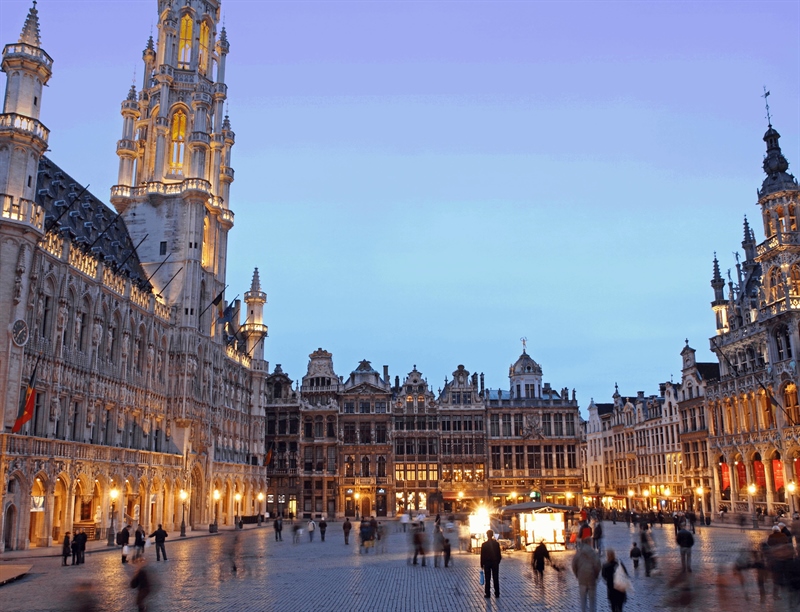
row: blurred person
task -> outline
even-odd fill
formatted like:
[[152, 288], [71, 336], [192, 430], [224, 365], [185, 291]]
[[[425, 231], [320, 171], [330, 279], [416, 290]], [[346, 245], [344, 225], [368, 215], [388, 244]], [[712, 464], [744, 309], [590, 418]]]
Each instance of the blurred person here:
[[360, 544], [359, 553], [369, 554], [368, 553], [373, 544], [373, 535], [371, 524], [368, 518], [363, 518], [360, 524], [359, 530]]
[[62, 566], [68, 566], [67, 560], [71, 553], [70, 533], [69, 531], [65, 533], [64, 539], [62, 543]]
[[127, 558], [129, 553], [129, 549], [128, 547], [130, 539], [130, 525], [125, 525], [120, 531], [117, 535], [116, 544], [122, 546], [121, 562], [124, 564], [128, 562]]
[[345, 545], [349, 545], [349, 537], [351, 529], [352, 529], [352, 525], [348, 517], [346, 517], [343, 526], [344, 541]]
[[83, 528], [79, 528], [77, 532], [73, 539], [78, 539], [78, 563], [82, 565], [85, 561], [85, 552], [88, 536]]
[[451, 557], [451, 546], [450, 542], [448, 538], [444, 538], [443, 547], [444, 566], [446, 569], [449, 565]]
[[682, 572], [692, 573], [691, 562], [691, 550], [694, 544], [694, 538], [691, 532], [690, 533], [684, 524], [677, 533], [676, 537], [676, 541], [680, 549], [680, 553]]
[[421, 564], [424, 568], [426, 564], [425, 553], [425, 546], [424, 548], [425, 540], [424, 531], [420, 525], [416, 525], [413, 530], [412, 543], [413, 541], [413, 560], [412, 565], [417, 565], [418, 556], [421, 556]]
[[543, 540], [541, 540], [538, 546], [534, 550], [532, 556], [532, 568], [534, 571], [534, 576], [539, 578], [543, 585], [543, 574], [546, 560], [552, 563], [550, 557], [549, 552]]
[[378, 548], [376, 552], [381, 553], [386, 553], [387, 538], [388, 536], [386, 527], [383, 522], [378, 522], [376, 534]]
[[325, 540], [325, 536], [327, 528], [327, 523], [324, 516], [322, 516], [321, 520], [318, 526], [319, 528], [321, 541], [324, 542]]
[[587, 606], [589, 612], [596, 612], [596, 587], [599, 574], [600, 576], [601, 564], [598, 555], [588, 547], [579, 547], [572, 560], [572, 570], [577, 579], [579, 587], [579, 597], [581, 604], [581, 612], [587, 612]]
[[627, 592], [623, 590], [618, 589], [615, 583], [615, 573], [618, 567], [623, 571], [626, 577], [629, 575], [626, 569], [616, 558], [614, 549], [608, 549], [606, 555], [607, 559], [606, 563], [602, 566], [601, 573], [607, 585], [607, 594], [611, 607], [611, 612], [622, 612], [623, 606], [627, 599]]
[[307, 524], [307, 528], [309, 536], [309, 541], [313, 543], [314, 536], [317, 526], [312, 517], [308, 522]]
[[772, 527], [772, 533], [768, 536], [765, 549], [767, 566], [772, 575], [773, 585], [773, 599], [782, 599], [780, 590], [789, 583], [789, 574], [794, 555], [794, 551], [790, 539], [781, 530], [780, 526], [776, 525]]
[[141, 524], [139, 524], [134, 534], [134, 545], [135, 549], [133, 559], [131, 559], [135, 562], [141, 561], [144, 559], [145, 537], [145, 533], [143, 528]]
[[72, 540], [70, 547], [70, 551], [72, 556], [72, 566], [80, 564], [80, 542], [78, 538], [76, 533]]
[[300, 536], [302, 535], [302, 529], [299, 524], [292, 524], [293, 543], [298, 544], [300, 540]]
[[95, 588], [93, 583], [89, 581], [80, 581], [75, 586], [69, 595], [69, 599], [74, 605], [72, 609], [78, 612], [99, 612], [100, 610], [98, 599], [95, 593]]
[[407, 512], [403, 512], [400, 517], [400, 524], [401, 522], [403, 532], [406, 533], [408, 524], [410, 522], [410, 518], [408, 513]]
[[644, 557], [645, 573], [647, 577], [649, 577], [656, 564], [655, 557], [655, 546], [653, 541], [646, 526], [644, 526], [640, 532], [640, 545], [642, 556]]
[[495, 540], [493, 531], [490, 529], [486, 531], [487, 540], [481, 545], [480, 560], [480, 566], [485, 574], [485, 598], [489, 598], [491, 593], [491, 585], [493, 581], [495, 597], [499, 597], [499, 565], [502, 559], [502, 555], [499, 543]]
[[151, 591], [151, 587], [149, 574], [143, 558], [142, 563], [134, 575], [130, 583], [130, 587], [137, 590], [136, 599], [137, 608], [139, 612], [144, 612], [147, 608], [147, 600]]
[[594, 549], [597, 551], [598, 555], [602, 555], [603, 535], [603, 525], [601, 520], [598, 520], [595, 525], [592, 534], [592, 538]]
[[435, 524], [433, 534], [433, 546], [434, 568], [438, 567], [440, 559], [443, 549], [444, 540], [444, 536], [438, 524]]
[[640, 550], [635, 542], [634, 541], [630, 553], [630, 558], [632, 559], [633, 565], [634, 570], [638, 569], [639, 565], [639, 561], [642, 556], [641, 548]]
[[282, 541], [282, 533], [283, 523], [282, 518], [279, 514], [275, 519], [273, 524], [275, 536], [275, 541]]

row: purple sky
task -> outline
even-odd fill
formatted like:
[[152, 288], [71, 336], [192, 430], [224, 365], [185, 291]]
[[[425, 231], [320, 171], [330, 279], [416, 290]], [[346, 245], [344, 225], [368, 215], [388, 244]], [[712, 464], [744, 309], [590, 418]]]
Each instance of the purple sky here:
[[[236, 136], [231, 206], [237, 217], [230, 238], [227, 299], [246, 292], [255, 265], [268, 295], [266, 357], [296, 379], [305, 373], [308, 353], [320, 346], [332, 352], [337, 373], [347, 376], [363, 358], [402, 377], [416, 364], [436, 390], [459, 364], [485, 374], [487, 386], [507, 388], [507, 368], [521, 352], [520, 336], [554, 388], [574, 387], [583, 410], [591, 399], [608, 402], [618, 381], [622, 395], [658, 393], [658, 383], [680, 378], [680, 352], [687, 337], [701, 360], [712, 360], [707, 341], [714, 332], [710, 282], [714, 250], [725, 273], [740, 246], [745, 213], [763, 241], [756, 192], [761, 183], [766, 123], [761, 86], [769, 87], [772, 116], [792, 172], [800, 170], [800, 2], [255, 2], [223, 0], [230, 50], [227, 75], [231, 120]], [[42, 121], [51, 131], [51, 157], [104, 201], [117, 177], [116, 142], [123, 128], [119, 110], [135, 72], [141, 82], [141, 53], [157, 17], [156, 0], [83, 2], [42, 0], [38, 5], [44, 49], [54, 58], [54, 75], [43, 97]], [[31, 2], [0, 0], [0, 43], [15, 42]]]

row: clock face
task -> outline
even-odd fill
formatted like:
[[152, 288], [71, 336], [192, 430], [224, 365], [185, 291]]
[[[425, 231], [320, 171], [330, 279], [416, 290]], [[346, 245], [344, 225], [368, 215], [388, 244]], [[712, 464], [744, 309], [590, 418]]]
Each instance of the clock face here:
[[18, 319], [20, 320], [15, 321], [12, 327], [12, 339], [16, 345], [21, 347], [25, 345], [29, 337], [28, 326], [24, 320]]

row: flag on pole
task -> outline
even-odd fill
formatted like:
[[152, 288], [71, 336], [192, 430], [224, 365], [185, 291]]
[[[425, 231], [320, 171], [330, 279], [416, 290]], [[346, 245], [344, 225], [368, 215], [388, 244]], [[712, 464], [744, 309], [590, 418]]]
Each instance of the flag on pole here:
[[273, 457], [273, 446], [271, 443], [265, 457], [264, 464], [265, 466], [269, 466], [271, 464]]
[[20, 403], [20, 408], [18, 416], [12, 429], [12, 433], [18, 433], [24, 424], [30, 420], [33, 416], [36, 395], [35, 392], [36, 377], [40, 356], [36, 362], [30, 379], [27, 386], [25, 394]]
[[218, 317], [221, 317], [223, 313], [224, 305], [222, 298], [224, 293], [224, 288], [216, 297], [212, 302], [212, 305], [217, 307]]
[[219, 315], [218, 322], [223, 324], [230, 323], [233, 319], [234, 312], [233, 305], [231, 304], [226, 306]]

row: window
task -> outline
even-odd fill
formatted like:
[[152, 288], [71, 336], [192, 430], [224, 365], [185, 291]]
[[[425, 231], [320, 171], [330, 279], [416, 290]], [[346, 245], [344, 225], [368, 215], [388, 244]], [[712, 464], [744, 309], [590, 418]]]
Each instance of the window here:
[[371, 444], [371, 428], [370, 423], [360, 423], [359, 431], [361, 444]]
[[494, 414], [490, 416], [490, 436], [495, 437], [499, 437], [499, 415]]
[[405, 448], [404, 439], [396, 439], [395, 442], [395, 454], [401, 456], [405, 454], [404, 451]]
[[571, 469], [577, 468], [577, 462], [576, 445], [567, 445], [567, 467]]
[[369, 414], [371, 411], [371, 405], [369, 401], [361, 401], [359, 404], [359, 413], [364, 414]]
[[198, 69], [201, 74], [205, 75], [207, 71], [209, 52], [209, 28], [207, 23], [203, 21], [200, 26], [200, 34], [198, 54]]
[[352, 455], [348, 455], [345, 459], [345, 477], [354, 477], [355, 467], [354, 457]]
[[415, 441], [413, 438], [410, 438], [406, 439], [406, 455], [415, 455]]
[[362, 457], [361, 462], [361, 477], [370, 477], [370, 461], [369, 457]]
[[163, 242], [160, 242], [159, 254], [162, 256], [166, 255], [167, 249], [167, 242], [165, 241], [161, 241]]
[[523, 414], [514, 414], [514, 436], [523, 436]]
[[351, 413], [349, 414], [355, 413], [355, 402], [351, 401], [345, 401], [344, 404], [344, 413]]
[[544, 461], [544, 469], [553, 469], [553, 447], [550, 445], [543, 445]]
[[474, 430], [477, 431], [484, 431], [484, 422], [482, 417], [475, 417], [474, 422]]
[[327, 470], [332, 473], [336, 471], [336, 453], [337, 449], [333, 446], [329, 446], [327, 450], [328, 455], [327, 460]]
[[464, 431], [470, 432], [473, 431], [473, 422], [472, 417], [466, 416], [468, 417], [464, 417], [463, 422], [463, 427]]
[[349, 444], [356, 444], [356, 427], [354, 423], [346, 423], [343, 430], [344, 436], [344, 443]]
[[193, 21], [191, 15], [187, 14], [181, 18], [180, 26], [178, 67], [184, 69], [190, 68], [192, 47], [193, 29]]
[[445, 417], [441, 417], [441, 430], [444, 431], [451, 431], [451, 424], [450, 417], [444, 416]]
[[387, 440], [387, 428], [385, 423], [377, 423], [376, 426], [376, 438], [375, 442], [379, 444], [385, 444]]
[[187, 120], [186, 113], [180, 109], [174, 113], [172, 118], [170, 155], [169, 168], [169, 173], [183, 175], [183, 168], [185, 153], [186, 128]]
[[376, 401], [375, 404], [375, 413], [381, 414], [385, 414], [386, 412], [386, 407], [387, 405], [385, 401]]
[[528, 465], [528, 469], [539, 470], [541, 469], [541, 455], [539, 446], [529, 446], [527, 449]]
[[471, 393], [469, 392], [466, 392], [462, 393], [462, 404], [471, 404]]
[[460, 392], [452, 392], [451, 397], [451, 403], [454, 404], [460, 404], [461, 402], [461, 396]]
[[381, 456], [377, 461], [377, 478], [386, 478], [386, 458]]
[[555, 449], [556, 469], [564, 469], [565, 465], [565, 460], [564, 445], [556, 445]]
[[455, 416], [452, 420], [452, 429], [454, 432], [458, 432], [462, 431], [462, 424], [461, 417], [459, 416]]
[[512, 445], [503, 445], [503, 469], [513, 469], [512, 458]]
[[500, 446], [491, 446], [491, 468], [494, 470], [501, 470], [500, 451]]
[[523, 470], [525, 468], [524, 461], [524, 453], [525, 447], [518, 444], [515, 448], [515, 469], [519, 470]]
[[314, 436], [318, 438], [323, 438], [324, 424], [321, 417], [317, 417], [317, 418], [314, 424]]
[[336, 438], [335, 424], [333, 420], [329, 420], [326, 425], [327, 425], [326, 437], [330, 438]]
[[507, 414], [502, 414], [502, 435], [505, 437], [511, 437], [511, 415]]
[[551, 414], [543, 414], [542, 419], [543, 435], [548, 437], [552, 436], [552, 431]]
[[564, 436], [563, 425], [563, 416], [564, 415], [560, 414], [553, 415], [554, 421], [554, 436]]
[[569, 415], [565, 415], [566, 419], [566, 436], [575, 436], [575, 415], [571, 414], [567, 414]]

